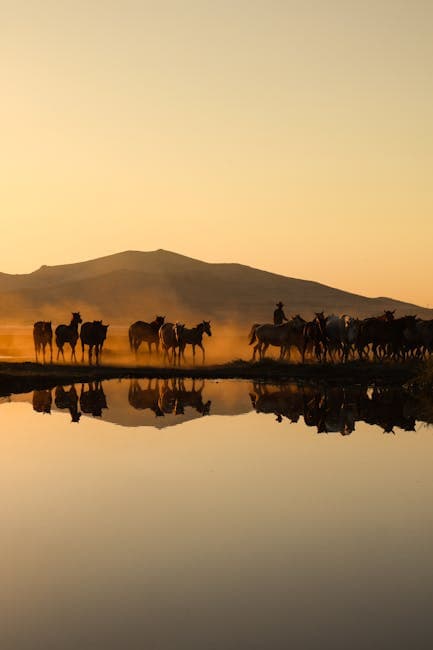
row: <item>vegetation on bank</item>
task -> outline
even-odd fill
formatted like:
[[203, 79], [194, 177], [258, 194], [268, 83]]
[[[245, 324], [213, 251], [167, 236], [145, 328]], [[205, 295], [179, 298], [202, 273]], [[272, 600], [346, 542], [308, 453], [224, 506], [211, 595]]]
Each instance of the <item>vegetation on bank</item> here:
[[204, 379], [247, 379], [266, 382], [305, 381], [315, 381], [339, 384], [385, 384], [412, 385], [414, 389], [428, 392], [433, 386], [433, 362], [407, 361], [403, 363], [355, 361], [342, 364], [290, 364], [286, 362], [269, 359], [253, 362], [238, 359], [225, 364], [188, 366], [96, 366], [53, 364], [42, 365], [30, 362], [0, 362], [0, 396], [63, 385], [120, 378], [164, 378], [178, 377]]

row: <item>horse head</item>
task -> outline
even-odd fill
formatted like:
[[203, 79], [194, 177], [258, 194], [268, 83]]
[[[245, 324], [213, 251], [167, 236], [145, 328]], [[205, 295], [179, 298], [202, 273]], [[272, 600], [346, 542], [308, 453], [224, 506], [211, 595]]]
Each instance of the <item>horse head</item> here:
[[210, 324], [210, 321], [203, 321], [202, 326], [203, 324], [203, 332], [207, 334], [208, 336], [212, 336]]
[[102, 325], [102, 320], [101, 322], [100, 328], [101, 336], [101, 340], [104, 341], [105, 341], [106, 338], [109, 325]]
[[74, 324], [78, 324], [82, 323], [82, 319], [80, 313], [78, 312], [72, 312], [72, 321]]

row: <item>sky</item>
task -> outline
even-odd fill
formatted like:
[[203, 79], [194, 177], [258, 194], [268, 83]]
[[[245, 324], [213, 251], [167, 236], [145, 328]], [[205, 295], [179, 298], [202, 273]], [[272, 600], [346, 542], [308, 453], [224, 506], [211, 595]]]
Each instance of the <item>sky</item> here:
[[314, 280], [369, 296], [390, 296], [433, 307], [433, 182], [433, 4], [431, 0], [317, 1], [134, 1], [0, 0], [0, 226], [0, 272], [25, 273], [42, 266], [78, 261], [130, 249], [141, 250], [167, 249], [208, 261], [235, 261], [290, 276]]

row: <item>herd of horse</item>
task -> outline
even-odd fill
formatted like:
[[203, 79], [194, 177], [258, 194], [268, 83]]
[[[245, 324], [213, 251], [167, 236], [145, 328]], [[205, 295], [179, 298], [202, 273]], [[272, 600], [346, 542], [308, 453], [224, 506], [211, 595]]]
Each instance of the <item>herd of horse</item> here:
[[[270, 346], [279, 347], [280, 359], [290, 360], [292, 349], [297, 350], [303, 363], [309, 358], [321, 362], [347, 361], [353, 359], [365, 360], [371, 357], [375, 360], [389, 359], [403, 361], [409, 357], [421, 359], [433, 353], [433, 320], [424, 320], [412, 315], [395, 318], [395, 311], [386, 310], [382, 315], [361, 319], [346, 315], [340, 316], [332, 314], [327, 316], [323, 312], [316, 312], [312, 321], [307, 321], [298, 314], [282, 324], [253, 324], [249, 334], [249, 344], [253, 346], [253, 360], [264, 358]], [[195, 363], [196, 347], [201, 349], [203, 363], [205, 359], [204, 335], [212, 336], [210, 321], [203, 321], [190, 329], [180, 322], [166, 322], [164, 316], [156, 316], [152, 322], [136, 321], [129, 328], [128, 334], [130, 350], [137, 357], [140, 347], [146, 345], [150, 355], [153, 349], [157, 352], [163, 351], [163, 361], [175, 364], [185, 360], [185, 349], [189, 344], [192, 349], [192, 358]], [[83, 323], [79, 312], [73, 312], [70, 323], [59, 325], [53, 334], [51, 322], [39, 321], [34, 324], [33, 333], [36, 361], [42, 352], [43, 361], [46, 361], [46, 347], [50, 349], [50, 360], [53, 361], [53, 337], [57, 347], [57, 361], [61, 355], [65, 361], [64, 346], [69, 343], [71, 350], [71, 361], [76, 361], [75, 348], [80, 339], [83, 363], [85, 346], [88, 346], [90, 365], [94, 354], [96, 363], [99, 363], [109, 327], [98, 320]]]
[[[82, 323], [82, 319], [79, 312], [73, 312], [71, 320], [69, 324], [61, 324], [56, 327], [54, 335], [57, 348], [57, 362], [61, 353], [63, 361], [65, 361], [64, 350], [64, 345], [69, 344], [71, 351], [71, 361], [77, 361], [75, 351], [78, 340], [80, 339], [82, 351], [82, 363], [84, 360], [84, 351], [86, 344], [88, 347], [89, 363], [92, 363], [92, 354], [95, 353], [96, 364], [98, 363], [101, 355], [103, 346], [107, 335], [108, 325], [103, 325], [102, 321], [98, 320]], [[33, 334], [36, 362], [39, 362], [39, 356], [41, 352], [44, 364], [46, 360], [46, 348], [48, 347], [50, 351], [50, 361], [53, 362], [53, 333], [51, 321], [37, 321], [33, 327]], [[79, 325], [81, 324], [81, 328], [79, 333]]]
[[168, 361], [174, 364], [178, 361], [185, 360], [185, 351], [187, 344], [192, 347], [193, 362], [195, 361], [196, 347], [200, 348], [202, 352], [202, 361], [205, 362], [205, 349], [203, 343], [203, 335], [212, 336], [210, 321], [203, 321], [191, 328], [187, 328], [185, 324], [178, 322], [174, 323], [166, 322], [164, 316], [156, 316], [152, 322], [137, 321], [130, 326], [128, 333], [130, 349], [137, 356], [140, 347], [142, 343], [147, 343], [149, 354], [151, 354], [153, 344], [157, 353], [159, 353], [160, 345], [162, 349], [164, 362]]
[[[130, 326], [128, 333], [130, 349], [137, 357], [139, 349], [142, 344], [147, 344], [149, 355], [152, 351], [152, 344], [158, 354], [161, 346], [164, 354], [164, 361], [175, 363], [185, 359], [185, 351], [187, 344], [192, 347], [193, 362], [195, 361], [196, 347], [200, 348], [202, 352], [202, 361], [205, 362], [205, 351], [203, 343], [203, 334], [212, 335], [210, 321], [203, 321], [194, 327], [188, 328], [185, 324], [166, 322], [164, 316], [156, 316], [152, 322], [137, 321]], [[54, 333], [54, 338], [57, 349], [57, 362], [61, 354], [64, 362], [64, 345], [69, 344], [71, 351], [71, 361], [77, 361], [75, 349], [79, 339], [81, 342], [83, 363], [85, 346], [88, 346], [88, 356], [90, 365], [94, 354], [97, 365], [100, 360], [109, 325], [104, 325], [100, 319], [83, 323], [79, 312], [73, 312], [70, 323], [57, 326]], [[36, 363], [42, 354], [44, 364], [46, 360], [46, 348], [50, 350], [50, 361], [53, 362], [53, 333], [51, 321], [37, 321], [33, 327], [33, 335]]]
[[249, 336], [249, 344], [253, 346], [253, 360], [258, 355], [260, 359], [264, 358], [270, 345], [280, 349], [280, 358], [290, 360], [291, 348], [297, 349], [303, 363], [308, 355], [320, 362], [333, 361], [337, 360], [346, 362], [350, 359], [368, 359], [371, 355], [374, 360], [392, 359], [402, 361], [410, 357], [422, 359], [433, 353], [433, 320], [424, 320], [410, 314], [396, 319], [394, 311], [387, 310], [380, 316], [361, 319], [345, 315], [341, 316], [333, 315], [325, 316], [324, 312], [316, 312], [312, 321], [305, 321], [300, 315], [296, 315], [286, 322], [278, 325], [268, 324], [253, 324]]

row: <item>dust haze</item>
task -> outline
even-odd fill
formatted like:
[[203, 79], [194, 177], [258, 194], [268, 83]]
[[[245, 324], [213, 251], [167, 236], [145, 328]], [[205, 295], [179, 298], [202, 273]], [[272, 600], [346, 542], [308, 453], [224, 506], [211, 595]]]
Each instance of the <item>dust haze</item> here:
[[[237, 324], [220, 323], [211, 321], [212, 337], [204, 336], [203, 341], [206, 356], [205, 363], [210, 364], [224, 363], [236, 359], [251, 359], [252, 349], [248, 344], [248, 327], [243, 328]], [[102, 363], [108, 365], [163, 365], [163, 357], [161, 351], [158, 355], [152, 345], [152, 354], [148, 353], [147, 344], [142, 344], [136, 357], [129, 347], [128, 331], [129, 325], [110, 325], [103, 351]], [[7, 361], [35, 361], [35, 356], [33, 337], [33, 326], [8, 325], [10, 326], [0, 326], [0, 360]], [[183, 366], [193, 365], [192, 347], [187, 345], [185, 352], [186, 361]], [[202, 351], [197, 347], [195, 365], [202, 364]], [[67, 364], [70, 360], [70, 347], [65, 344], [65, 358]], [[76, 348], [77, 359], [81, 361], [82, 356], [80, 340]], [[63, 323], [68, 319], [60, 320], [52, 319], [53, 331], [58, 324]], [[184, 319], [188, 327], [194, 326], [200, 321]], [[53, 360], [56, 361], [57, 353], [55, 340], [53, 336]], [[88, 359], [86, 347], [84, 360], [87, 364]], [[94, 319], [101, 318], [100, 314], [94, 313]]]

